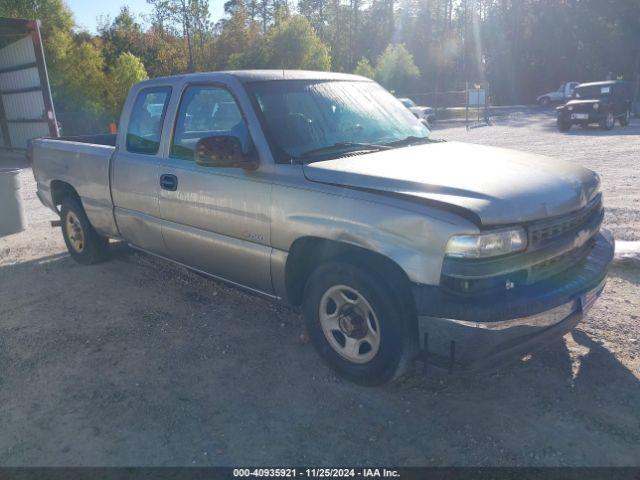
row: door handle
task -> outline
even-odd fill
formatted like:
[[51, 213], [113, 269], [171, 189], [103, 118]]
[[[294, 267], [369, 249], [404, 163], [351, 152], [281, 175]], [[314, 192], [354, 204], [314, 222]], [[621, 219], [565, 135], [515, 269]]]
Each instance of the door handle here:
[[171, 174], [162, 174], [160, 177], [160, 185], [162, 189], [172, 191], [176, 191], [178, 184], [178, 180], [176, 176]]

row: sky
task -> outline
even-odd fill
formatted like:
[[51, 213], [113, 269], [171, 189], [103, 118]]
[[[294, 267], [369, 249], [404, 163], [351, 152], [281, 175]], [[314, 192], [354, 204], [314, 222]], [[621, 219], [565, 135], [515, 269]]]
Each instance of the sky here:
[[[66, 0], [66, 2], [74, 14], [76, 23], [80, 29], [86, 29], [93, 33], [96, 33], [97, 20], [100, 15], [110, 15], [112, 18], [116, 16], [123, 5], [128, 5], [133, 13], [137, 15], [150, 13], [151, 8], [146, 0]], [[225, 0], [209, 0], [210, 7], [211, 19], [216, 22], [223, 14], [223, 7]]]

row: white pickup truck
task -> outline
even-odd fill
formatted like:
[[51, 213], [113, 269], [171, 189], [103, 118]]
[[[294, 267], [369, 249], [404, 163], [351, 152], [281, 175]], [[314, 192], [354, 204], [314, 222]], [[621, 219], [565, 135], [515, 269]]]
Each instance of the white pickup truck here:
[[575, 326], [603, 289], [614, 248], [612, 236], [600, 228], [604, 213], [597, 174], [582, 167], [527, 153], [432, 139], [430, 131], [392, 95], [374, 82], [354, 75], [279, 70], [203, 73], [154, 79], [133, 86], [124, 106], [117, 135], [33, 140], [30, 150], [39, 199], [61, 217], [62, 233], [71, 256], [82, 264], [94, 263], [107, 257], [109, 239], [120, 239], [137, 248], [266, 297], [301, 307], [313, 344], [324, 360], [344, 377], [364, 385], [378, 384], [399, 376], [416, 357], [451, 371], [481, 368], [524, 355], [561, 337]]
[[561, 103], [571, 98], [575, 89], [579, 84], [579, 82], [564, 82], [557, 90], [552, 92], [546, 93], [537, 97], [537, 103], [542, 106], [546, 107], [554, 103]]

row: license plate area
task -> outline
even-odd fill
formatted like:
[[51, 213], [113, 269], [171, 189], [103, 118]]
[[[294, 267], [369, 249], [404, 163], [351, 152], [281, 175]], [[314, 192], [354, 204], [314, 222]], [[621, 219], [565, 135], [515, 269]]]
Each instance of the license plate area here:
[[584, 113], [575, 113], [571, 115], [571, 118], [577, 120], [588, 120], [589, 117], [588, 114]]

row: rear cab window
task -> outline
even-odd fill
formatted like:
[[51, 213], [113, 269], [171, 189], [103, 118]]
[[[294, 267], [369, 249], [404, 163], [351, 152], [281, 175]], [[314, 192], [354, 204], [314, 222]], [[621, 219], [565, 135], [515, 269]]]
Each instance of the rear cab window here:
[[159, 149], [162, 131], [162, 126], [171, 94], [171, 87], [153, 87], [142, 90], [137, 96], [131, 112], [126, 137], [126, 148], [128, 152], [151, 155], [157, 154]]

